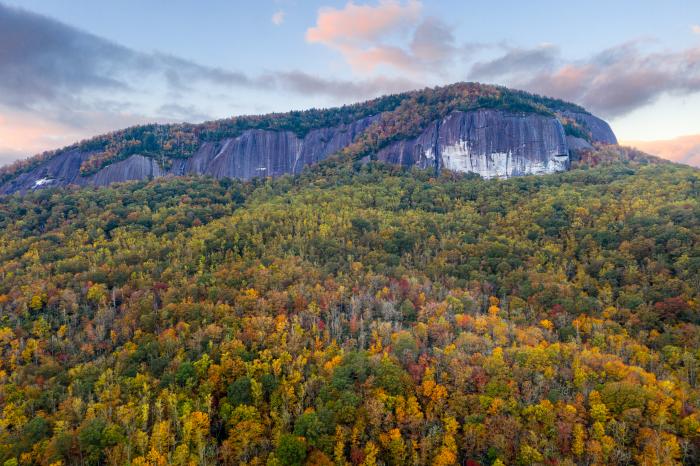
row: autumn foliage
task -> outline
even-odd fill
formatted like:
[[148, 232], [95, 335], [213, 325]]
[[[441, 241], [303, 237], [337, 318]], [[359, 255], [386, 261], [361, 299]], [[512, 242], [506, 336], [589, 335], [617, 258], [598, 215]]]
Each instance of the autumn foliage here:
[[0, 200], [0, 464], [204, 465], [209, 464], [325, 465], [696, 464], [700, 461], [700, 308], [700, 175], [693, 169], [672, 165], [618, 163], [548, 176], [491, 181], [445, 173], [440, 176], [370, 163], [362, 166], [333, 160], [299, 176], [249, 182], [193, 178], [157, 180], [95, 190], [47, 190]]

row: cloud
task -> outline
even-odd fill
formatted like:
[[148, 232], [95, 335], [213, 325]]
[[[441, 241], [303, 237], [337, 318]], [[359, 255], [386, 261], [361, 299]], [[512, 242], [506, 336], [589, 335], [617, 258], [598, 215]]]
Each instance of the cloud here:
[[437, 18], [426, 18], [417, 28], [414, 33], [410, 48], [413, 55], [423, 63], [434, 64], [441, 64], [450, 61], [453, 57], [457, 50], [454, 44], [455, 40], [451, 28]]
[[7, 149], [0, 147], [0, 167], [11, 163], [15, 161], [26, 157], [31, 154], [16, 150], [12, 149]]
[[560, 52], [558, 48], [550, 44], [546, 44], [532, 49], [512, 48], [507, 51], [504, 55], [489, 61], [480, 61], [473, 64], [471, 70], [471, 74], [474, 78], [481, 79], [490, 79], [507, 75], [516, 72], [520, 73], [526, 71], [548, 69], [552, 67], [558, 59]]
[[162, 118], [166, 120], [195, 122], [198, 121], [207, 121], [212, 119], [211, 116], [203, 112], [193, 105], [182, 105], [173, 103], [162, 104], [157, 110], [157, 114], [162, 115]]
[[[358, 5], [350, 1], [342, 9], [326, 8], [319, 10], [316, 25], [306, 30], [306, 40], [310, 43], [323, 45], [340, 53], [353, 70], [362, 73], [370, 73], [382, 66], [386, 66], [416, 75], [430, 73], [440, 73], [443, 66], [453, 60], [458, 49], [454, 44], [454, 36], [451, 28], [437, 18], [422, 18], [422, 3], [416, 0], [401, 2], [394, 0], [381, 0], [375, 5]], [[394, 45], [397, 42], [406, 42], [405, 46]]]
[[333, 102], [370, 98], [384, 93], [401, 91], [420, 86], [406, 79], [377, 78], [356, 80], [327, 79], [299, 71], [271, 71], [256, 75], [203, 65], [171, 55], [158, 52], [146, 53], [136, 51], [64, 24], [50, 18], [0, 3], [0, 117], [0, 148], [4, 161], [19, 154], [26, 155], [61, 146], [98, 133], [149, 121], [201, 121], [214, 117], [208, 111], [200, 109], [208, 99], [217, 101], [213, 108], [238, 108], [231, 89], [242, 88], [254, 92], [285, 92], [311, 98], [317, 96]]
[[147, 54], [135, 51], [37, 14], [0, 4], [0, 104], [18, 108], [42, 110], [48, 104], [55, 109], [67, 110], [84, 106], [91, 91], [114, 92], [134, 92], [133, 83], [155, 78], [165, 81], [171, 88], [185, 90], [194, 83], [203, 82], [221, 85], [250, 85], [249, 79], [244, 74], [204, 66], [169, 55], [158, 53]]
[[691, 26], [691, 31], [695, 34], [700, 35], [700, 25], [695, 25]]
[[419, 21], [422, 7], [421, 1], [410, 0], [405, 4], [395, 0], [381, 0], [377, 6], [357, 5], [351, 1], [347, 3], [343, 9], [323, 8], [319, 11], [316, 26], [308, 29], [306, 33], [306, 40], [311, 43], [319, 43], [333, 47], [337, 47], [341, 45], [355, 45], [373, 42], [380, 39], [389, 33], [394, 32], [408, 26], [414, 25]]
[[62, 24], [41, 16], [0, 4], [0, 98], [2, 103], [18, 106], [25, 106], [42, 99], [54, 99], [60, 96], [66, 91], [80, 91], [90, 88], [123, 89], [128, 86], [112, 76], [118, 71], [113, 64], [132, 61], [134, 57], [128, 50], [85, 33], [80, 33]]
[[557, 49], [551, 47], [528, 50], [511, 50], [494, 60], [474, 64], [469, 75], [476, 79], [486, 77], [504, 84], [575, 102], [605, 117], [616, 117], [652, 103], [665, 94], [686, 95], [700, 91], [700, 48], [693, 48], [678, 52], [642, 52], [639, 48], [639, 42], [629, 42], [603, 51], [585, 60], [568, 61], [561, 58]]
[[642, 151], [668, 159], [677, 162], [700, 167], [700, 134], [684, 136], [669, 140], [647, 141], [623, 141], [622, 144], [636, 147]]
[[356, 80], [344, 80], [326, 79], [297, 71], [290, 72], [280, 72], [268, 78], [281, 88], [305, 95], [323, 95], [341, 99], [360, 99], [374, 97], [380, 95], [401, 92], [422, 87], [417, 83], [408, 79], [379, 77]]
[[282, 10], [277, 10], [279, 11], [274, 12], [271, 18], [271, 22], [276, 26], [279, 26], [283, 24], [285, 19], [285, 12]]
[[[371, 97], [380, 92], [403, 90], [410, 81], [398, 79], [380, 78], [369, 80], [327, 80], [298, 71], [275, 71], [253, 76], [241, 72], [206, 66], [168, 54], [138, 52], [68, 26], [46, 17], [19, 9], [5, 6], [0, 3], [0, 105], [26, 110], [41, 110], [43, 115], [51, 115], [55, 109], [56, 116], [69, 109], [93, 110], [100, 109], [112, 112], [127, 112], [130, 105], [121, 99], [107, 99], [94, 96], [109, 96], [116, 92], [130, 93], [135, 96], [149, 92], [149, 80], [165, 83], [171, 95], [183, 95], [202, 84], [219, 86], [223, 88], [240, 87], [258, 90], [286, 90], [300, 93], [336, 97]], [[193, 116], [203, 116], [202, 112], [189, 105], [162, 104], [156, 109], [159, 114], [167, 113], [178, 118], [184, 117], [191, 111]], [[420, 7], [416, 1], [404, 7], [388, 0], [381, 5], [390, 10], [406, 8], [410, 10]], [[425, 48], [427, 39], [419, 39], [420, 46]], [[388, 23], [386, 19], [376, 23], [374, 27]], [[368, 53], [380, 55], [385, 52], [378, 50]], [[372, 35], [369, 28], [365, 27], [364, 34]], [[427, 33], [443, 39], [438, 32]]]

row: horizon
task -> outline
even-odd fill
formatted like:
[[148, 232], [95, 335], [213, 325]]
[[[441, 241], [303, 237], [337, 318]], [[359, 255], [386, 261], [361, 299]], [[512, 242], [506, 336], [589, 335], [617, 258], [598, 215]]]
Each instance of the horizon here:
[[[0, 0], [0, 165], [73, 144], [78, 141], [139, 124], [188, 122], [193, 124], [230, 117], [351, 105], [383, 95], [471, 81], [504, 86], [571, 102], [608, 121], [622, 143], [684, 164], [700, 165], [700, 6], [676, 1], [662, 5], [627, 1], [605, 6], [608, 13], [598, 20], [600, 7], [581, 12], [572, 7], [551, 12], [552, 0], [527, 6], [512, 2], [501, 11], [453, 2], [434, 2], [383, 0], [364, 2], [326, 1], [304, 2], [280, 0], [241, 5], [216, 0], [202, 9], [183, 1], [142, 5], [135, 1], [96, 5], [86, 0], [65, 3], [42, 0]], [[593, 23], [600, 34], [582, 34]], [[616, 13], [627, 15], [622, 23], [616, 20]]]

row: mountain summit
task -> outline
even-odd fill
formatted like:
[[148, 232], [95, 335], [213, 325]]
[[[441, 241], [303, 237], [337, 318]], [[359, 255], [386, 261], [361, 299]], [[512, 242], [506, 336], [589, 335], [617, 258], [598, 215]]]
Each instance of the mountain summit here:
[[591, 148], [593, 143], [616, 144], [617, 139], [607, 123], [574, 104], [507, 88], [475, 83], [458, 83], [448, 86], [385, 96], [366, 102], [337, 108], [239, 117], [196, 124], [146, 125], [129, 128], [93, 138], [62, 149], [42, 154], [0, 170], [0, 194], [28, 191], [51, 186], [101, 186], [124, 181], [193, 174], [244, 179], [300, 173], [303, 168], [338, 154], [360, 161], [375, 159], [408, 167], [476, 173], [485, 178], [499, 178], [564, 171], [569, 168], [571, 152]]

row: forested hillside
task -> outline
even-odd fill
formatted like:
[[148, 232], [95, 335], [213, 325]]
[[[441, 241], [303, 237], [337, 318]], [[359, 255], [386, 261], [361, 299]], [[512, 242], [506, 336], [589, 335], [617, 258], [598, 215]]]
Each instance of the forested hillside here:
[[700, 171], [633, 154], [620, 163], [619, 154], [598, 153], [562, 174], [486, 181], [474, 176], [410, 171], [395, 166], [329, 161], [299, 176], [248, 182], [194, 178], [164, 179], [99, 189], [49, 189], [0, 199], [0, 464], [204, 465], [208, 464], [311, 465], [698, 464], [700, 460]]

